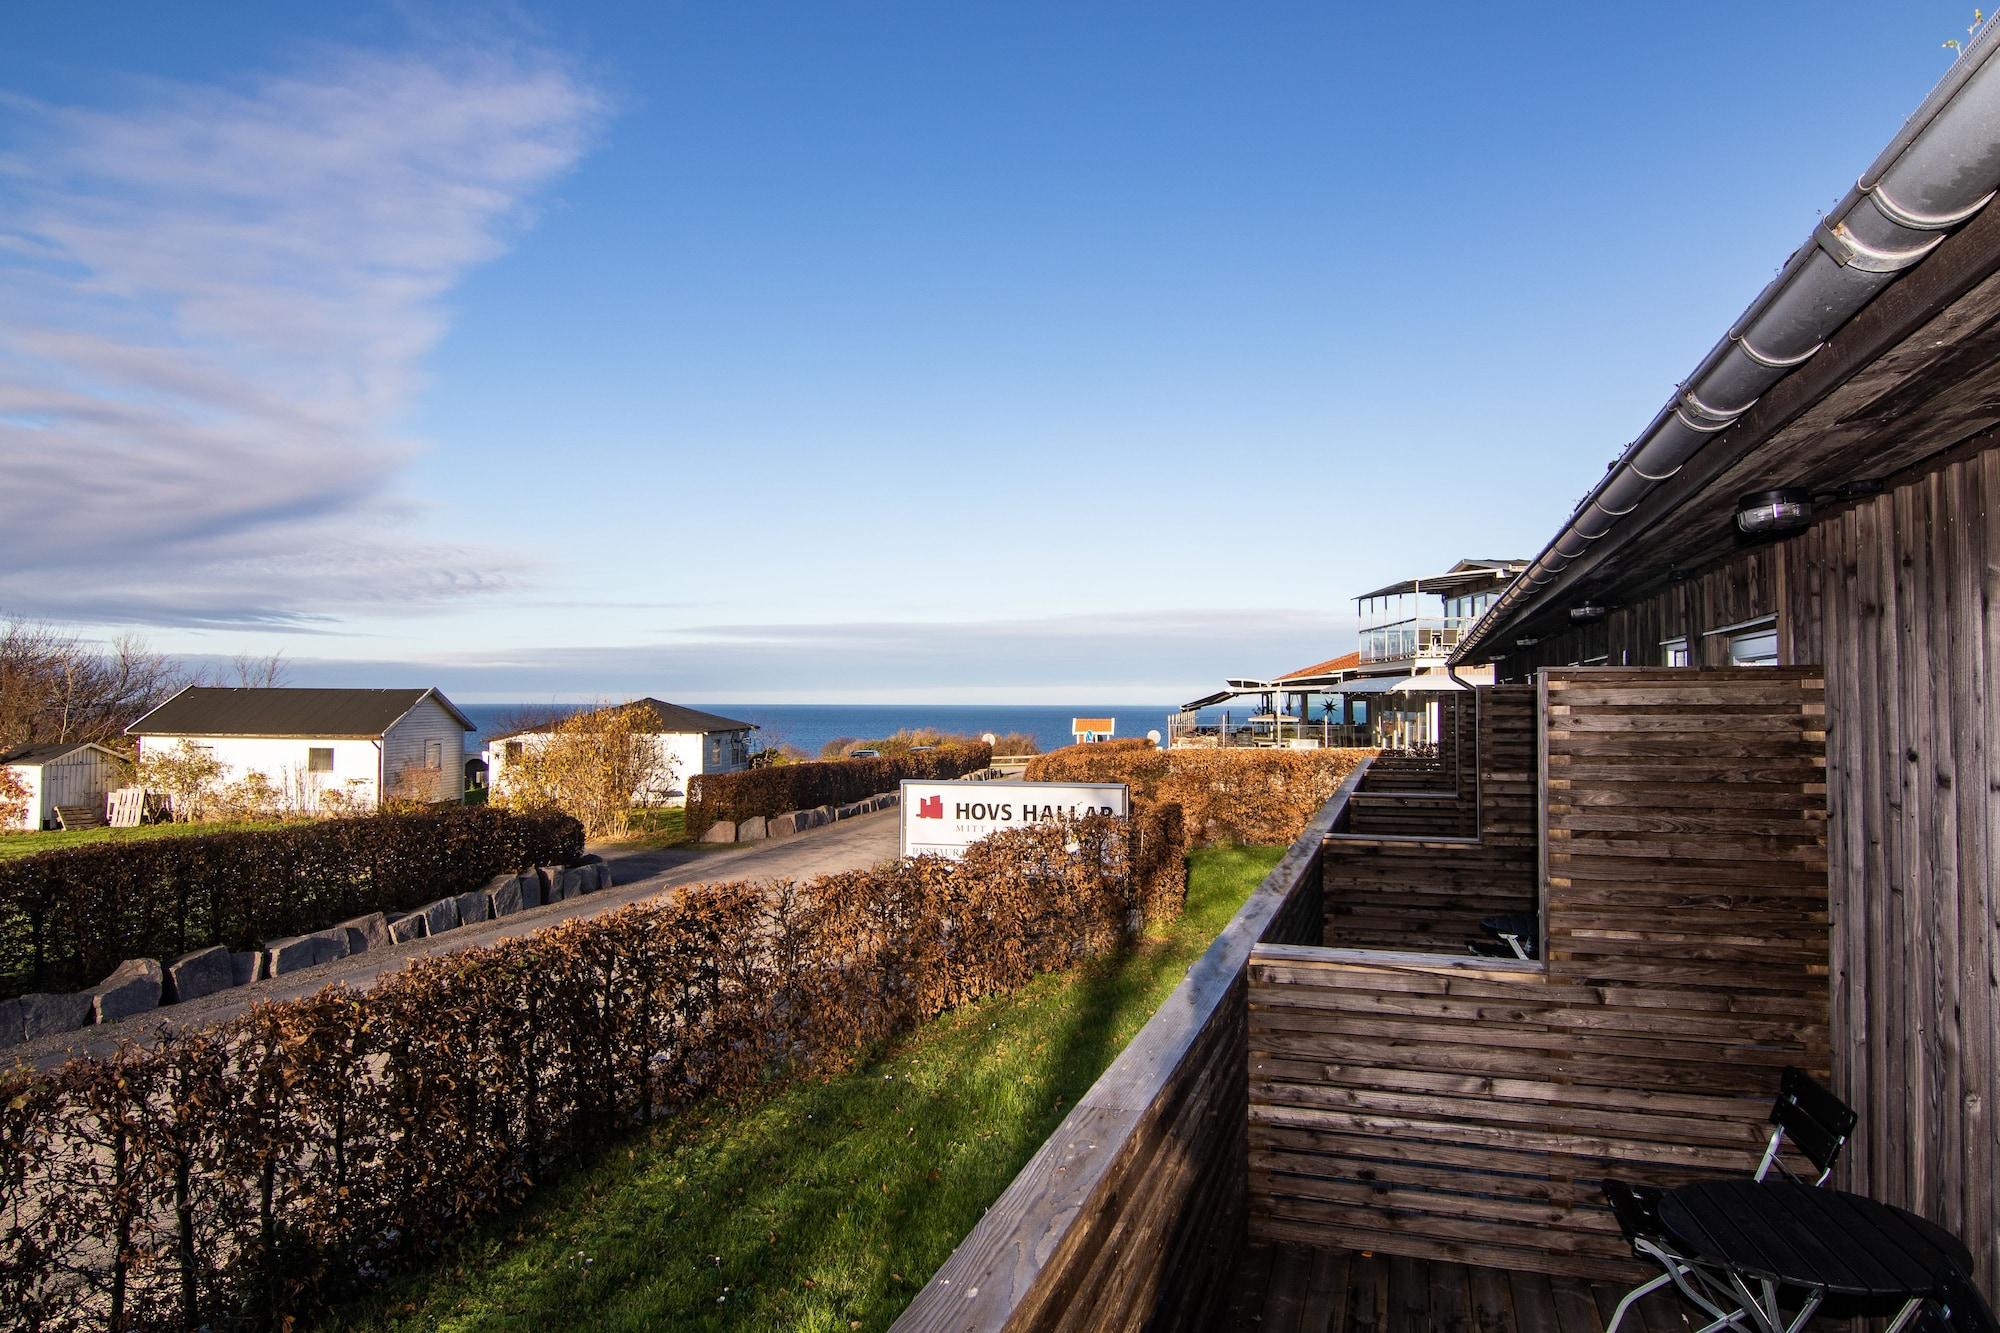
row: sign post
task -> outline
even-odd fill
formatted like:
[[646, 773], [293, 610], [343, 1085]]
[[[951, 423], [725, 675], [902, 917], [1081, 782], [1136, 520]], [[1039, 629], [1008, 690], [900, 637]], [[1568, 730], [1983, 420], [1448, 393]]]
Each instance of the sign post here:
[[903, 856], [938, 855], [957, 860], [968, 846], [998, 831], [1093, 815], [1127, 816], [1130, 812], [1129, 789], [1122, 783], [978, 782], [904, 780], [900, 786], [901, 848]]

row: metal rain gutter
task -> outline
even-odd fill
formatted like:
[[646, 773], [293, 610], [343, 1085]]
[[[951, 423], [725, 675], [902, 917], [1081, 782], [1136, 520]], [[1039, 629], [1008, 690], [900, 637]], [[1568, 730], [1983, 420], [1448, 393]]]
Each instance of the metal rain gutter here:
[[2000, 184], [2000, 59], [2000, 21], [1989, 21], [1871, 166], [1688, 377], [1683, 386], [1577, 507], [1560, 533], [1510, 585], [1462, 639], [1450, 661], [1461, 663], [1522, 604], [1579, 559], [1661, 482], [1675, 475], [1710, 439], [1727, 430], [1771, 388], [1817, 353], [1834, 332], [1992, 200]]

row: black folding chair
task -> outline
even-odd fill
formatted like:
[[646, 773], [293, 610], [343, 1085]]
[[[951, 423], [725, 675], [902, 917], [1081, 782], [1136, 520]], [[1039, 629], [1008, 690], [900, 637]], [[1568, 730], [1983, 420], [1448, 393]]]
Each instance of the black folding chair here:
[[1911, 1333], [2000, 1333], [2000, 1323], [1968, 1279], [1953, 1269], [1945, 1273], [1940, 1292], [1928, 1302], [1911, 1328]]
[[[1636, 1257], [1660, 1264], [1664, 1272], [1623, 1296], [1606, 1327], [1606, 1333], [1615, 1333], [1629, 1308], [1645, 1296], [1670, 1284], [1711, 1319], [1697, 1333], [1713, 1333], [1721, 1329], [1751, 1327], [1739, 1298], [1721, 1274], [1680, 1254], [1658, 1216], [1663, 1190], [1658, 1187], [1609, 1179], [1602, 1181], [1602, 1191]], [[1859, 1120], [1857, 1114], [1805, 1072], [1788, 1066], [1783, 1072], [1780, 1089], [1770, 1114], [1771, 1134], [1752, 1178], [1762, 1181], [1774, 1170], [1816, 1186], [1824, 1183]], [[1816, 1174], [1796, 1172], [1782, 1151], [1788, 1142], [1816, 1170]]]

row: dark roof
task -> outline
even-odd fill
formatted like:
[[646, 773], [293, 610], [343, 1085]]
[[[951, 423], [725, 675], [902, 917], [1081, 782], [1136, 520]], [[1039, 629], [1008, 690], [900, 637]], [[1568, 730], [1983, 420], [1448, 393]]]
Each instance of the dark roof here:
[[1467, 559], [1460, 561], [1443, 574], [1404, 580], [1357, 596], [1356, 601], [1418, 592], [1441, 595], [1489, 583], [1499, 584], [1509, 582], [1526, 567], [1526, 560]]
[[107, 753], [113, 753], [106, 747], [87, 741], [76, 741], [22, 746], [0, 754], [0, 765], [41, 766], [84, 748], [106, 749]]
[[126, 729], [131, 735], [319, 737], [378, 738], [427, 697], [437, 700], [468, 732], [478, 728], [434, 688], [386, 689], [191, 686], [187, 688]]
[[[757, 724], [729, 718], [648, 697], [614, 706], [610, 711], [641, 709], [650, 713], [652, 724], [644, 729], [651, 734], [696, 734], [757, 729]], [[559, 719], [552, 720], [516, 729], [490, 738], [494, 740], [546, 730]]]

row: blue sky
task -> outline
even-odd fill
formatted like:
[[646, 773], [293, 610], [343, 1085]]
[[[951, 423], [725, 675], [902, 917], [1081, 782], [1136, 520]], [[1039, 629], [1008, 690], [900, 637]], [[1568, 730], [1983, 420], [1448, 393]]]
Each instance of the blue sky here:
[[654, 694], [697, 701], [1174, 701], [1230, 675], [1283, 670], [1351, 647], [1353, 592], [1467, 556], [1530, 555], [1944, 72], [1970, 6], [1892, 0], [1876, 4], [1515, 7], [1061, 5], [37, 6], [14, 10], [0, 66], [0, 611], [144, 635], [185, 654], [286, 653], [296, 683], [437, 684], [466, 700]]

